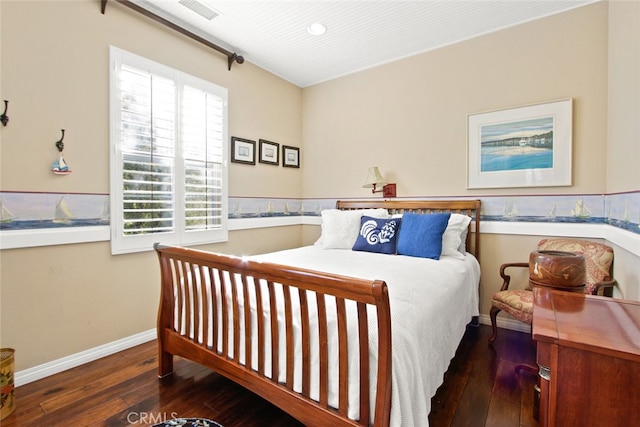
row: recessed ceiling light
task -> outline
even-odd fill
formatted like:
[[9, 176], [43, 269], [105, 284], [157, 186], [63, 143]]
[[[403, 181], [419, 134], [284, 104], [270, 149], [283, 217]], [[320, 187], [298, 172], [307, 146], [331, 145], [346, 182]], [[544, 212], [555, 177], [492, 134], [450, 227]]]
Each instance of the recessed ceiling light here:
[[325, 33], [326, 31], [326, 26], [318, 22], [317, 22], [310, 24], [307, 29], [308, 33], [312, 35], [321, 35]]

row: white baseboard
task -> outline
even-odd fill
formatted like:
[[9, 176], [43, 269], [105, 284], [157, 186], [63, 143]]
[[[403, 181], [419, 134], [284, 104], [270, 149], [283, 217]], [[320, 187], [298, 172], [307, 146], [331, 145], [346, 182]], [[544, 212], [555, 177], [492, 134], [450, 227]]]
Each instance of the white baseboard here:
[[14, 382], [16, 387], [44, 378], [98, 359], [155, 339], [157, 335], [155, 328], [119, 340], [96, 347], [40, 365], [20, 371], [16, 372], [14, 376]]
[[[511, 318], [505, 318], [498, 316], [496, 323], [499, 328], [507, 329], [516, 331], [530, 333], [531, 331], [531, 326], [529, 325]], [[486, 314], [481, 314], [479, 317], [479, 323], [486, 325], [491, 325], [490, 317]]]

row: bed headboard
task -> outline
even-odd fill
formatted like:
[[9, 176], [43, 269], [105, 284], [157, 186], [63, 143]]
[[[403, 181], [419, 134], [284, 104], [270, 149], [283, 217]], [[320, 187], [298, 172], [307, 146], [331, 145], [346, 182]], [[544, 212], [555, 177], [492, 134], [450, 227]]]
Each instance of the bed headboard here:
[[445, 212], [458, 213], [470, 216], [472, 220], [469, 225], [469, 230], [466, 243], [467, 250], [479, 260], [480, 212], [481, 200], [435, 200], [413, 201], [391, 200], [338, 200], [336, 204], [337, 208], [343, 210], [350, 210], [372, 208], [384, 208], [388, 210], [390, 214], [396, 214], [408, 212], [417, 213], [438, 213]]

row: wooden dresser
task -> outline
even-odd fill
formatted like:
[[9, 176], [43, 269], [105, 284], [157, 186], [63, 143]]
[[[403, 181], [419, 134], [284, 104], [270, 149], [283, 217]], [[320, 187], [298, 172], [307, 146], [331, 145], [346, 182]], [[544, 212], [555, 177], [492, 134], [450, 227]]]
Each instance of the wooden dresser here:
[[537, 345], [537, 360], [540, 376], [540, 426], [640, 426], [640, 302], [615, 299], [553, 290], [546, 288], [535, 288], [532, 333]]

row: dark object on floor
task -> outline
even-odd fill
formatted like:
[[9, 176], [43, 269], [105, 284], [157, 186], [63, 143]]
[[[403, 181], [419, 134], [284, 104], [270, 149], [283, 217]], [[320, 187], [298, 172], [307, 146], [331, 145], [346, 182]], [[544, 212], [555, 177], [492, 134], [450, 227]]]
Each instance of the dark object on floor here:
[[165, 421], [154, 425], [153, 427], [222, 427], [222, 425], [214, 421], [202, 418], [178, 418]]

